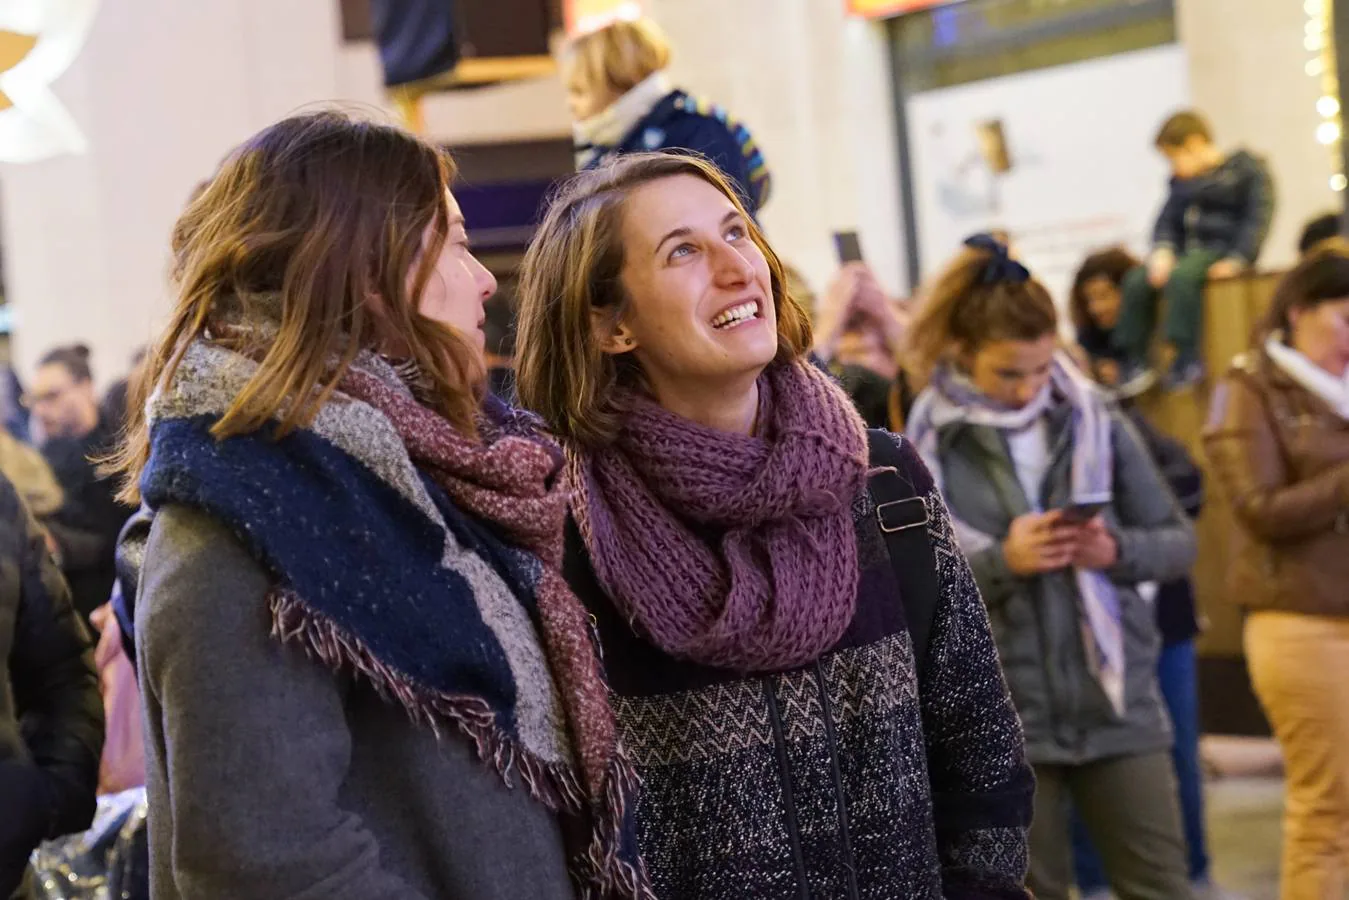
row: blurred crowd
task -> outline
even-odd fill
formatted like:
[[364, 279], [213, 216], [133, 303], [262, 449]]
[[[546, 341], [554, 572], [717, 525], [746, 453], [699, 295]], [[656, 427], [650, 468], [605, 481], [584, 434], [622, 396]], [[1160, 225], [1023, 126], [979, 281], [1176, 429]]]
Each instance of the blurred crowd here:
[[[669, 46], [651, 23], [621, 21], [576, 40], [562, 52], [579, 172], [554, 193], [508, 291], [473, 255], [447, 154], [403, 130], [323, 110], [284, 118], [232, 151], [192, 198], [172, 232], [174, 314], [129, 377], [98, 396], [87, 347], [45, 353], [26, 387], [9, 371], [0, 404], [0, 896], [19, 898], [771, 898], [1217, 898], [1205, 830], [1196, 644], [1202, 625], [1191, 577], [1206, 490], [1228, 499], [1237, 543], [1226, 601], [1242, 606], [1252, 683], [1284, 752], [1287, 775], [1282, 897], [1338, 898], [1349, 856], [1349, 704], [1338, 695], [1349, 651], [1349, 247], [1335, 213], [1311, 221], [1247, 352], [1234, 361], [1202, 358], [1207, 289], [1255, 270], [1273, 211], [1274, 185], [1256, 153], [1222, 147], [1198, 111], [1161, 122], [1154, 144], [1173, 172], [1146, 255], [1106, 246], [1084, 258], [1067, 297], [1053, 297], [1000, 231], [971, 235], [912, 297], [893, 297], [857, 251], [815, 292], [756, 223], [771, 194], [769, 165], [746, 123], [668, 80]], [[1202, 448], [1160, 431], [1143, 413], [1148, 401], [1202, 389], [1212, 394]]]

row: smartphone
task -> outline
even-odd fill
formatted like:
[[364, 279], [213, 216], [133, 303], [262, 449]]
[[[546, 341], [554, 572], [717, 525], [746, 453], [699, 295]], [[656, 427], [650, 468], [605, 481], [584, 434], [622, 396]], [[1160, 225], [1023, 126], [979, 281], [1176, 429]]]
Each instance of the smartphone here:
[[859, 237], [857, 231], [848, 231], [844, 232], [835, 232], [833, 236], [837, 254], [840, 264], [862, 261], [863, 257], [861, 251]]
[[1074, 524], [1080, 524], [1085, 523], [1094, 518], [1104, 510], [1107, 504], [1103, 502], [1072, 504], [1061, 508], [1065, 520]]

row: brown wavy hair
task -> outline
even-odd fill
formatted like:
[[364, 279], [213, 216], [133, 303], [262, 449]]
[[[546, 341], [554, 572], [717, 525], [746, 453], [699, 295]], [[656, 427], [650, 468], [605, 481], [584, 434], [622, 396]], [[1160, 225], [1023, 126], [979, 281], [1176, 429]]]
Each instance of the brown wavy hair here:
[[[677, 153], [641, 153], [622, 156], [607, 166], [575, 175], [555, 197], [525, 256], [522, 269], [517, 350], [517, 388], [522, 405], [540, 414], [558, 436], [590, 447], [609, 444], [619, 432], [622, 414], [614, 392], [619, 386], [642, 386], [642, 373], [629, 354], [617, 356], [602, 351], [602, 340], [622, 319], [628, 300], [620, 279], [623, 262], [622, 222], [625, 199], [642, 186], [666, 178], [687, 175], [702, 179], [722, 193], [742, 215], [751, 238], [767, 259], [778, 328], [778, 361], [796, 361], [811, 347], [809, 315], [788, 291], [783, 265], [716, 165], [700, 157]], [[596, 323], [591, 310], [603, 310], [608, 314]]]
[[[447, 153], [399, 129], [332, 110], [297, 115], [271, 125], [234, 150], [182, 214], [173, 229], [171, 274], [178, 298], [168, 326], [152, 346], [131, 391], [126, 442], [105, 468], [124, 476], [122, 499], [138, 503], [138, 481], [149, 454], [149, 432], [143, 409], [150, 393], [170, 381], [189, 345], [203, 338], [256, 359], [258, 370], [211, 430], [218, 439], [252, 432], [275, 420], [278, 436], [308, 425], [361, 350], [389, 347], [416, 364], [426, 382], [425, 401], [464, 432], [472, 435], [483, 382], [482, 364], [472, 346], [454, 330], [419, 314], [418, 305], [450, 230], [446, 197], [455, 169]], [[238, 322], [272, 321], [275, 331], [235, 327]]]
[[986, 284], [982, 280], [989, 265], [995, 263], [995, 256], [990, 251], [967, 247], [920, 293], [918, 308], [908, 332], [903, 364], [917, 388], [925, 385], [938, 365], [954, 360], [962, 354], [974, 352], [987, 343], [1002, 340], [1027, 341], [1036, 340], [1057, 332], [1057, 312], [1050, 293], [1038, 282], [1032, 279], [1019, 283], [1004, 280]]
[[1139, 261], [1126, 250], [1120, 247], [1112, 247], [1093, 253], [1086, 258], [1076, 273], [1070, 292], [1069, 311], [1072, 322], [1079, 334], [1100, 329], [1091, 318], [1085, 289], [1087, 283], [1098, 277], [1104, 277], [1117, 287], [1121, 285], [1127, 273], [1139, 265]]

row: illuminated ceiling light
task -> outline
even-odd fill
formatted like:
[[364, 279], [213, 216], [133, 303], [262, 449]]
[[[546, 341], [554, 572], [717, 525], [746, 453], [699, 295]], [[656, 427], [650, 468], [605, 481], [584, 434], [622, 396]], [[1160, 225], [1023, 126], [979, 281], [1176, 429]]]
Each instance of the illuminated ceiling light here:
[[1349, 179], [1342, 173], [1336, 173], [1330, 177], [1330, 185], [1331, 189], [1338, 192], [1344, 191], [1349, 184]]
[[1338, 100], [1334, 97], [1327, 95], [1321, 97], [1317, 102], [1317, 109], [1321, 116], [1325, 118], [1330, 118], [1336, 115], [1340, 110], [1340, 105]]
[[1322, 49], [1323, 45], [1323, 39], [1319, 33], [1314, 35], [1308, 35], [1304, 40], [1304, 46], [1306, 50], [1314, 52]]
[[1326, 121], [1319, 125], [1316, 132], [1317, 140], [1322, 144], [1327, 145], [1331, 144], [1340, 137], [1340, 128], [1339, 124], [1333, 121]]
[[0, 72], [0, 94], [8, 103], [0, 108], [0, 161], [16, 163], [32, 162], [68, 153], [81, 153], [87, 151], [87, 140], [74, 119], [50, 88], [51, 83], [68, 69], [84, 44], [98, 7], [98, 0], [63, 0], [59, 2], [37, 2], [0, 2], [0, 31], [14, 47], [23, 47], [23, 38], [32, 39], [32, 46]]
[[1316, 76], [1322, 74], [1324, 70], [1323, 62], [1319, 58], [1310, 60], [1305, 64], [1305, 71], [1308, 76]]
[[1306, 15], [1312, 17], [1321, 15], [1324, 9], [1323, 0], [1305, 0], [1303, 8]]

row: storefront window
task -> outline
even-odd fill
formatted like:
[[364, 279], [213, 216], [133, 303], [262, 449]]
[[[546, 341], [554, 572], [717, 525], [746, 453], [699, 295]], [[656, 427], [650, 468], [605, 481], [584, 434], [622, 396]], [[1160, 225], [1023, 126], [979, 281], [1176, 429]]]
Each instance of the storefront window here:
[[1174, 0], [965, 0], [893, 19], [891, 33], [909, 93], [1065, 64], [1175, 42]]

